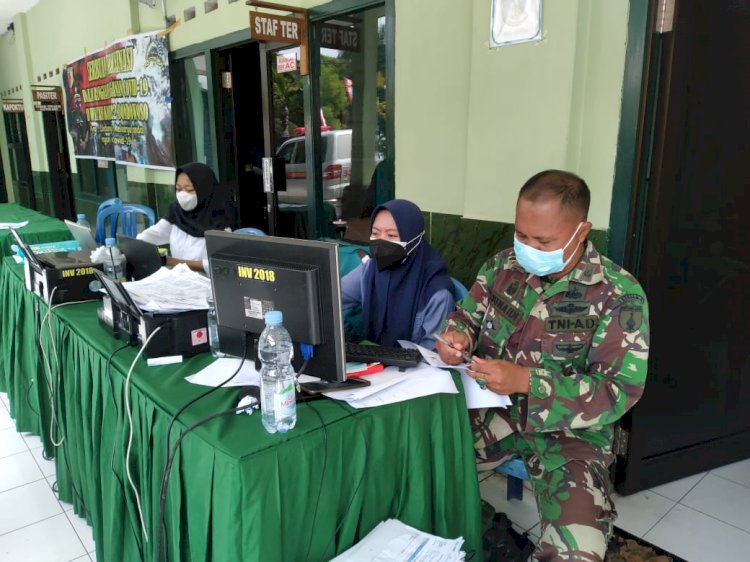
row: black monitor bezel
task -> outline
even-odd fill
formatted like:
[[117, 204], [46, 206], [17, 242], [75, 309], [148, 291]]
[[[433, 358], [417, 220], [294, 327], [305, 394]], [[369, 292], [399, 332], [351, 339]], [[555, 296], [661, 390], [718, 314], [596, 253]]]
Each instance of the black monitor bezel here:
[[123, 312], [137, 319], [142, 317], [143, 313], [133, 300], [129, 293], [124, 287], [121, 282], [110, 277], [97, 269], [94, 269], [94, 274], [115, 305]]
[[[318, 283], [321, 311], [321, 327], [325, 342], [315, 347], [315, 354], [305, 368], [304, 373], [313, 376], [332, 381], [346, 381], [346, 368], [345, 345], [340, 283], [338, 246], [334, 243], [312, 240], [242, 234], [220, 231], [206, 231], [205, 236], [209, 266], [209, 273], [213, 271], [216, 259], [227, 259], [231, 257], [284, 262], [296, 265], [302, 264], [317, 267], [319, 271]], [[223, 296], [218, 295], [214, 283], [214, 277], [212, 274], [212, 291], [216, 304], [218, 325], [222, 326], [219, 303]], [[299, 369], [302, 362], [300, 354], [296, 353], [295, 368]], [[305, 259], [299, 259], [300, 253]]]

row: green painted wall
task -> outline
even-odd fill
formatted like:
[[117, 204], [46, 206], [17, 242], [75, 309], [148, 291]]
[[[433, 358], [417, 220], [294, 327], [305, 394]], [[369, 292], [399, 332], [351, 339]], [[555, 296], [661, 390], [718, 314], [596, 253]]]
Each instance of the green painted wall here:
[[491, 49], [489, 45], [490, 1], [478, 0], [463, 3], [462, 11], [450, 0], [417, 0], [397, 4], [396, 31], [396, 194], [415, 200], [425, 210], [462, 215], [468, 218], [512, 223], [517, 190], [528, 177], [545, 168], [566, 168], [581, 174], [592, 189], [591, 219], [596, 228], [608, 228], [624, 63], [628, 10], [628, 0], [545, 0], [543, 4], [543, 36], [542, 41]]

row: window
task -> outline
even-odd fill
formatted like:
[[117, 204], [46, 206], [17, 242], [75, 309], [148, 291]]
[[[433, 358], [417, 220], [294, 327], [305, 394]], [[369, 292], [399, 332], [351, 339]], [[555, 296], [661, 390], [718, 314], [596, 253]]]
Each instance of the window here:
[[364, 241], [369, 239], [369, 215], [374, 206], [393, 197], [393, 168], [389, 151], [389, 113], [393, 112], [386, 95], [389, 74], [386, 70], [387, 51], [392, 48], [392, 42], [387, 41], [386, 10], [384, 4], [372, 8], [340, 15], [316, 23], [316, 36], [319, 40], [320, 73], [318, 82], [321, 124], [321, 148], [323, 152], [323, 201], [346, 226], [345, 237], [353, 240]]
[[213, 167], [214, 152], [211, 141], [211, 125], [208, 90], [208, 80], [206, 66], [206, 55], [200, 55], [179, 60], [172, 62], [173, 75], [172, 79], [173, 97], [183, 103], [173, 103], [175, 143], [177, 162], [201, 162]]

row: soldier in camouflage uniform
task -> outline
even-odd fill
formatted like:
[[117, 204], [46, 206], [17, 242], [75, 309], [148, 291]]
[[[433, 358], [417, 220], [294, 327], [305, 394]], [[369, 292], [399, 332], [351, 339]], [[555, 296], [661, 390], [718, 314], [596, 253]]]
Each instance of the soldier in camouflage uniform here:
[[444, 361], [457, 365], [464, 351], [474, 352], [469, 373], [485, 391], [510, 395], [513, 404], [507, 409], [469, 410], [479, 467], [489, 470], [515, 455], [523, 456], [536, 496], [543, 532], [534, 556], [538, 560], [603, 561], [615, 511], [610, 496], [610, 483], [607, 469], [614, 459], [612, 448], [614, 423], [641, 398], [646, 377], [648, 348], [648, 317], [646, 297], [636, 278], [599, 253], [586, 238], [592, 224], [586, 221], [590, 197], [586, 183], [572, 173], [550, 170], [533, 176], [521, 189], [516, 209], [514, 248], [496, 254], [482, 267], [469, 294], [444, 324], [443, 338], [452, 345], [438, 344], [437, 349]]

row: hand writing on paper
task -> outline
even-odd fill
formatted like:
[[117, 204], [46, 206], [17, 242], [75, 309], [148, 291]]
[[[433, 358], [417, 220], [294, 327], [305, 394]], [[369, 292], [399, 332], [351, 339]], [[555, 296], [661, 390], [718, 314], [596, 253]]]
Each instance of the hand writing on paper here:
[[451, 365], [457, 365], [463, 362], [470, 362], [470, 359], [464, 351], [469, 347], [470, 341], [468, 336], [464, 333], [453, 331], [447, 331], [441, 334], [436, 334], [436, 350], [444, 363]]
[[529, 393], [530, 373], [529, 368], [520, 366], [506, 360], [484, 359], [474, 356], [467, 372], [468, 375], [476, 380], [478, 384], [497, 394], [508, 395], [515, 393]]

